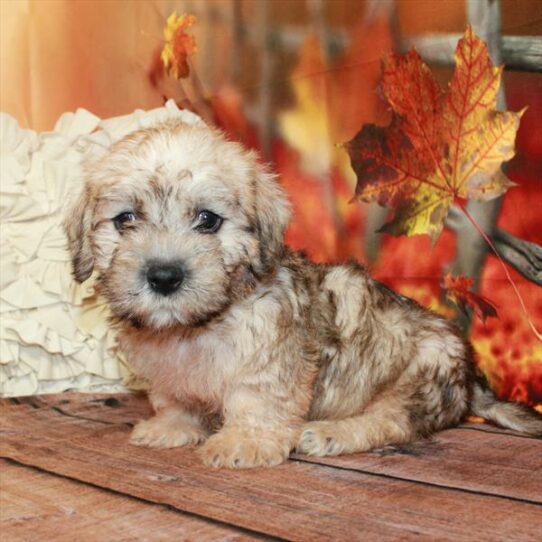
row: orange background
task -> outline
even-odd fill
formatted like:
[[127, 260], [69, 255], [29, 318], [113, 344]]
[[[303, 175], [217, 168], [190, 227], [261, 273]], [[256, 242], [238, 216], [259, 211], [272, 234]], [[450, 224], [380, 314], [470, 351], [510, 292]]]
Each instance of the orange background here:
[[[103, 118], [161, 106], [165, 97], [181, 98], [178, 83], [162, 77], [155, 85], [149, 75], [162, 42], [162, 31], [166, 18], [174, 10], [196, 14], [199, 21], [194, 30], [200, 50], [193, 60], [193, 72], [198, 74], [205, 95], [213, 104], [223, 127], [252, 146], [258, 146], [258, 100], [262, 96], [260, 73], [263, 54], [257, 38], [262, 31], [261, 4], [256, 0], [239, 2], [244, 28], [240, 35], [232, 24], [233, 0], [179, 1], [161, 0], [0, 0], [0, 109], [15, 116], [21, 125], [40, 131], [52, 129], [61, 113], [83, 107]], [[323, 203], [329, 197], [321, 181], [303, 167], [298, 150], [285, 142], [278, 128], [280, 113], [296, 107], [295, 72], [299, 57], [299, 48], [274, 51], [271, 77], [263, 92], [269, 92], [272, 130], [271, 158], [294, 202], [296, 218], [288, 233], [288, 240], [295, 248], [306, 248], [316, 260], [337, 261], [351, 256], [368, 264], [378, 278], [427, 305], [451, 313], [442, 301], [438, 283], [455, 255], [455, 238], [451, 232], [445, 232], [433, 250], [427, 237], [406, 239], [384, 238], [377, 260], [370, 263], [364, 251], [362, 239], [366, 232], [367, 206], [348, 204], [355, 188], [345, 172], [335, 166], [329, 173], [338, 220]], [[482, 275], [481, 292], [497, 304], [501, 319], [475, 323], [472, 334], [481, 365], [502, 396], [542, 405], [542, 346], [533, 335], [495, 257], [489, 256]], [[542, 99], [542, 74], [506, 72], [504, 79], [508, 108], [516, 111], [528, 105], [519, 133], [517, 154], [507, 173], [519, 186], [507, 193], [498, 224], [514, 235], [542, 244]], [[397, 0], [394, 27], [395, 42], [407, 36], [431, 32], [463, 32], [466, 24], [464, 0]], [[508, 35], [542, 35], [542, 2], [538, 0], [502, 0], [502, 33]], [[295, 28], [302, 33], [314, 29], [306, 2], [295, 0], [274, 0], [267, 2], [267, 30], [274, 31]], [[324, 18], [327, 30], [341, 32], [352, 40], [366, 12], [367, 1], [331, 0], [324, 3]], [[513, 272], [513, 278], [523, 295], [534, 323], [542, 329], [542, 290]], [[331, 119], [347, 119], [356, 99], [355, 88], [345, 88], [345, 97], [324, 113]], [[382, 51], [373, 50], [358, 70], [378, 68]], [[448, 79], [451, 70], [439, 68], [436, 72], [440, 81]], [[190, 96], [194, 89], [190, 82], [183, 85]], [[329, 78], [341, 76], [330, 69]], [[310, 70], [303, 73], [303, 77], [311, 78]], [[343, 141], [328, 141], [332, 146]]]
[[[233, 27], [225, 20], [231, 12], [232, 0], [177, 1], [173, 0], [1, 0], [0, 5], [0, 109], [15, 116], [23, 126], [41, 131], [52, 129], [61, 113], [83, 107], [103, 118], [129, 113], [137, 108], [151, 108], [161, 105], [162, 97], [150, 85], [145, 77], [153, 52], [160, 46], [165, 19], [174, 10], [199, 14], [214, 9], [213, 19], [205, 23], [200, 15], [200, 24], [194, 29], [201, 51], [194, 60], [207, 91], [211, 95], [236, 70], [240, 72], [238, 84], [250, 94], [250, 87], [258, 84], [258, 49], [247, 45], [235, 58]], [[463, 32], [465, 25], [465, 0], [397, 0], [397, 25], [399, 34], [404, 36], [429, 32]], [[538, 0], [502, 0], [503, 34], [526, 35], [542, 35], [542, 2]], [[309, 28], [307, 4], [301, 0], [268, 0], [268, 25], [279, 28], [287, 24]], [[324, 3], [328, 27], [351, 30], [365, 14], [366, 2], [362, 0], [330, 0]], [[295, 55], [285, 55], [275, 68], [277, 85], [286, 78], [295, 61]], [[258, 0], [244, 0], [241, 4], [245, 23], [257, 30], [255, 16]]]

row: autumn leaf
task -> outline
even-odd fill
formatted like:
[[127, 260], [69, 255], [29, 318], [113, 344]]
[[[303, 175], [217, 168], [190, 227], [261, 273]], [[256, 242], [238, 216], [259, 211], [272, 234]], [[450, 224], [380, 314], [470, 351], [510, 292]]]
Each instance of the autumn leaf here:
[[[325, 54], [325, 48], [316, 35], [308, 34], [300, 49], [298, 63], [291, 76], [296, 105], [280, 114], [279, 124], [286, 146], [276, 144], [274, 158], [284, 183], [291, 196], [295, 211], [295, 219], [288, 231], [288, 242], [297, 248], [305, 248], [316, 261], [328, 261], [362, 257], [362, 244], [358, 241], [364, 230], [361, 206], [350, 205], [351, 194], [356, 181], [346, 149], [339, 144], [352, 138], [364, 122], [386, 122], [389, 116], [376, 89], [380, 76], [381, 58], [392, 49], [392, 41], [388, 13], [384, 7], [380, 6], [351, 31], [349, 45], [342, 55], [331, 58]], [[314, 230], [321, 233], [317, 236], [313, 235]]]
[[183, 14], [179, 17], [175, 11], [169, 16], [164, 32], [165, 43], [161, 53], [161, 59], [165, 68], [169, 75], [177, 79], [186, 78], [189, 74], [188, 57], [197, 52], [197, 47], [195, 37], [186, 33], [186, 30], [192, 26], [196, 21], [196, 16]]
[[162, 52], [162, 48], [158, 47], [153, 53], [148, 71], [147, 72], [147, 78], [150, 84], [153, 88], [158, 89], [160, 83], [163, 79], [165, 74], [165, 69], [164, 64], [161, 57]]
[[494, 67], [489, 58], [486, 44], [476, 36], [469, 25], [464, 36], [458, 43], [455, 54], [456, 65], [454, 74], [446, 93], [441, 90], [429, 69], [414, 49], [403, 56], [390, 55], [384, 63], [382, 89], [393, 113], [391, 123], [387, 126], [366, 125], [347, 146], [357, 178], [356, 194], [361, 200], [390, 206], [394, 211], [393, 219], [381, 229], [394, 235], [430, 234], [435, 240], [440, 234], [450, 206], [457, 199], [473, 198], [482, 201], [490, 200], [504, 193], [512, 184], [501, 170], [501, 164], [514, 156], [515, 135], [523, 112], [499, 112], [495, 110], [498, 90], [503, 67]]
[[240, 91], [236, 88], [228, 84], [224, 84], [209, 98], [209, 104], [212, 109], [214, 116], [214, 122], [219, 128], [227, 133], [230, 138], [243, 143], [246, 147], [258, 148], [258, 141], [257, 130], [250, 122], [244, 112], [243, 105], [243, 97]]
[[447, 298], [466, 312], [467, 307], [472, 308], [477, 316], [484, 322], [488, 317], [498, 317], [497, 311], [495, 305], [488, 299], [469, 290], [475, 285], [473, 279], [462, 276], [453, 277], [450, 272], [444, 277], [443, 288], [446, 293]]
[[293, 89], [296, 99], [296, 107], [281, 114], [279, 118], [280, 128], [285, 140], [300, 153], [303, 168], [310, 173], [317, 176], [327, 173], [331, 167], [333, 148], [331, 144], [330, 128], [326, 97], [327, 93], [327, 81], [323, 75], [327, 70], [318, 38], [313, 34], [309, 34], [305, 40], [300, 50], [299, 64], [292, 74], [293, 84]]
[[379, 80], [381, 54], [390, 52], [392, 39], [387, 18], [382, 14], [376, 16], [373, 20], [361, 23], [353, 32], [350, 46], [343, 56], [332, 62], [325, 58], [322, 45], [316, 35], [309, 34], [302, 45], [297, 66], [292, 74], [292, 86], [296, 101], [295, 107], [282, 113], [279, 118], [280, 131], [288, 144], [300, 154], [303, 170], [318, 177], [329, 174], [331, 169], [336, 168], [354, 185], [356, 181], [347, 153], [338, 144], [352, 138], [363, 122], [386, 121], [375, 88]]

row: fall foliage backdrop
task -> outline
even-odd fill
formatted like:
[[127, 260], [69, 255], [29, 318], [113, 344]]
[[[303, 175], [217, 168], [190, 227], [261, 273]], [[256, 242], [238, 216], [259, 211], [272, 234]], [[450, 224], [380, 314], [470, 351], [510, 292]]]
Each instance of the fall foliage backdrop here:
[[[455, 234], [445, 227], [433, 246], [427, 236], [401, 237], [373, 236], [382, 219], [369, 203], [351, 203], [357, 181], [345, 146], [365, 124], [387, 126], [392, 120], [392, 110], [401, 114], [401, 94], [413, 79], [394, 80], [393, 63], [388, 63], [381, 81], [381, 60], [387, 53], [401, 49], [410, 36], [431, 32], [463, 33], [467, 25], [464, 0], [397, 0], [391, 13], [389, 2], [335, 0], [323, 3], [280, 0], [271, 2], [210, 0], [203, 2], [165, 0], [123, 1], [24, 0], [1, 3], [1, 109], [14, 115], [22, 125], [41, 130], [50, 129], [61, 112], [84, 107], [105, 118], [161, 105], [165, 97], [201, 103], [201, 108], [234, 137], [259, 150], [275, 165], [294, 203], [295, 217], [286, 238], [294, 248], [305, 248], [314, 259], [329, 262], [352, 257], [365, 263], [379, 280], [433, 308], [453, 317], [455, 309], [444, 300], [440, 284], [453, 266], [457, 240]], [[480, 364], [501, 396], [542, 406], [542, 346], [531, 330], [497, 259], [489, 254], [481, 274], [479, 295], [497, 311], [500, 318], [474, 319], [471, 332]], [[516, 155], [508, 166], [506, 176], [517, 186], [506, 191], [498, 219], [498, 228], [529, 242], [542, 244], [542, 101], [542, 74], [505, 71], [503, 77], [508, 111], [518, 112], [527, 106], [517, 133]], [[163, 29], [171, 12], [195, 14], [198, 22], [189, 28], [198, 50], [185, 62], [190, 75], [180, 83], [163, 71], [160, 56], [164, 43]], [[542, 4], [538, 0], [502, 1], [502, 33], [513, 35], [542, 35]], [[537, 328], [542, 328], [542, 296], [540, 287], [513, 270], [509, 271]], [[450, 152], [465, 162], [471, 158], [471, 147], [460, 148], [482, 121], [474, 116], [457, 136], [458, 147]], [[445, 152], [437, 138], [410, 158], [420, 167], [427, 167], [430, 152]], [[453, 74], [450, 67], [430, 66], [438, 84], [445, 89]], [[445, 182], [442, 177], [435, 182], [458, 189], [449, 191], [448, 204], [462, 193], [456, 172]], [[388, 228], [416, 233], [420, 223], [403, 224], [397, 214]], [[517, 128], [518, 116], [500, 115], [502, 121]], [[435, 96], [420, 94], [417, 103], [430, 104]], [[490, 189], [502, 191], [509, 186], [503, 178]], [[365, 200], [391, 198], [360, 191]], [[491, 71], [486, 73], [495, 93], [497, 83]], [[433, 234], [440, 233], [444, 221], [438, 220]], [[367, 171], [367, 162], [357, 172], [362, 179]], [[412, 53], [405, 62], [419, 62]], [[452, 283], [456, 293], [465, 284]], [[447, 104], [453, 117], [454, 100]], [[382, 127], [372, 131], [382, 135]], [[172, 49], [169, 58], [179, 53]]]

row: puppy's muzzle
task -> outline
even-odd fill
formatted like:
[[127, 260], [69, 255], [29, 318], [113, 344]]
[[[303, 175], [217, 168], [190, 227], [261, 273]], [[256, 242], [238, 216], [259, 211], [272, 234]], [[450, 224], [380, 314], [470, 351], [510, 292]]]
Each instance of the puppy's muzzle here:
[[180, 287], [184, 278], [184, 273], [182, 269], [178, 264], [164, 263], [156, 263], [149, 266], [146, 275], [147, 282], [152, 290], [157, 293], [164, 296], [168, 296], [177, 291]]

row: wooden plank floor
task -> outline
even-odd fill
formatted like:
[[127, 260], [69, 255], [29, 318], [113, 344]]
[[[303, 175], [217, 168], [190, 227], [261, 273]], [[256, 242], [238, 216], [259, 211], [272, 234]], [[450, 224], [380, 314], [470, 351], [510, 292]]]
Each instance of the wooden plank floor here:
[[311, 458], [293, 454], [287, 463], [275, 468], [244, 471], [215, 470], [203, 467], [193, 449], [152, 450], [130, 446], [127, 441], [133, 424], [151, 413], [144, 396], [65, 394], [0, 401], [0, 529], [2, 541], [51, 540], [73, 541], [159, 540], [228, 541], [270, 539], [310, 541], [329, 540], [370, 540], [542, 541], [542, 441], [487, 426], [469, 424], [440, 433], [431, 440], [369, 453], [331, 458]]

